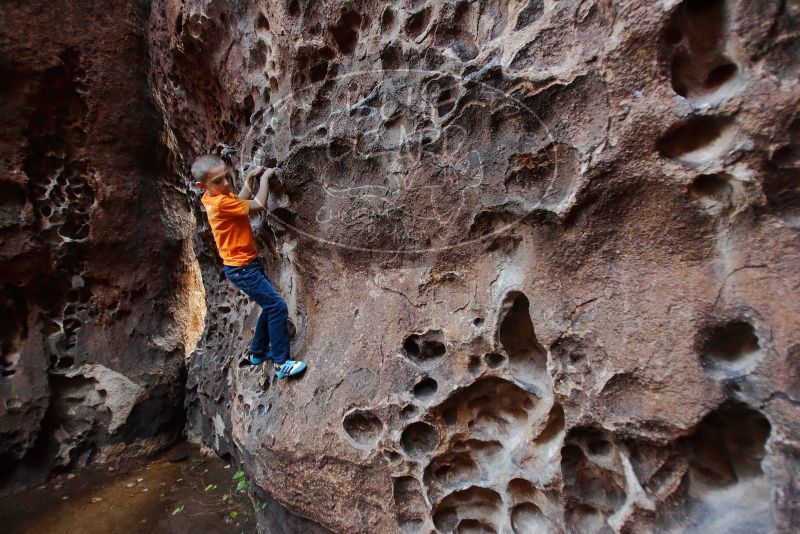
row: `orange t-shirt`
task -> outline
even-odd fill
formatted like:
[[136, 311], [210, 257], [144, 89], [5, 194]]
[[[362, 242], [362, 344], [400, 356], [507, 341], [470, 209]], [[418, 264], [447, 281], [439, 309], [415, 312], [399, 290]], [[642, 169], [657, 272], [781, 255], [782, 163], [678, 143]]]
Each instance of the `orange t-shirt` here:
[[233, 194], [209, 196], [205, 191], [200, 200], [205, 207], [209, 223], [220, 255], [225, 265], [234, 266], [242, 266], [247, 264], [257, 257], [251, 226], [248, 216], [249, 212], [249, 200], [240, 199]]

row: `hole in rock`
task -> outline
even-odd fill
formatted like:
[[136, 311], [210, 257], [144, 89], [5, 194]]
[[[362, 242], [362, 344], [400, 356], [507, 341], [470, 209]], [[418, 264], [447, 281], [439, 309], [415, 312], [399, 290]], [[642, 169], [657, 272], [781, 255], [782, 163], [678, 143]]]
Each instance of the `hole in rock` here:
[[[771, 431], [771, 425], [761, 413], [741, 403], [735, 402], [727, 402], [703, 419], [695, 432], [686, 440], [691, 449], [691, 468], [692, 482], [698, 491], [726, 487], [763, 477], [762, 462], [766, 455], [765, 446]], [[761, 495], [752, 494], [751, 498], [768, 498], [768, 491]]]
[[700, 356], [704, 364], [712, 368], [738, 369], [750, 362], [760, 351], [760, 344], [754, 328], [749, 322], [742, 320], [734, 320], [723, 324], [713, 325], [701, 331], [699, 336]]
[[476, 317], [473, 321], [473, 325], [477, 327], [482, 327], [485, 321], [483, 317]]
[[595, 433], [594, 429], [579, 428], [575, 429], [568, 434], [565, 445], [561, 450], [561, 466], [564, 479], [564, 488], [568, 501], [576, 504], [581, 504], [608, 514], [612, 514], [622, 506], [626, 498], [625, 488], [626, 484], [623, 475], [606, 469], [588, 459], [581, 448], [573, 440], [584, 441], [588, 433]]
[[484, 441], [472, 439], [456, 441], [446, 452], [434, 457], [426, 468], [424, 474], [424, 480], [428, 489], [428, 496], [434, 500], [439, 496], [455, 488], [462, 488], [466, 486], [483, 480], [501, 460], [503, 447], [498, 441]]
[[395, 451], [389, 450], [385, 450], [384, 449], [383, 454], [387, 460], [391, 463], [396, 463], [401, 461], [402, 460], [402, 456], [398, 453]]
[[408, 404], [402, 408], [401, 412], [401, 416], [405, 419], [409, 419], [415, 416], [418, 412], [418, 408], [412, 404]]
[[437, 104], [437, 108], [438, 116], [442, 117], [451, 111], [455, 106], [455, 92], [449, 89], [444, 89], [440, 94], [438, 98]]
[[738, 68], [734, 63], [727, 63], [715, 67], [707, 76], [703, 84], [706, 89], [714, 90], [730, 80], [736, 75]]
[[372, 447], [376, 445], [383, 429], [383, 425], [379, 418], [369, 411], [361, 410], [356, 410], [347, 414], [343, 420], [343, 427], [346, 433], [358, 444], [364, 446]]
[[293, 321], [291, 319], [287, 319], [286, 325], [288, 334], [290, 339], [290, 340], [294, 340], [297, 334], [297, 330], [295, 325]]
[[68, 332], [73, 332], [79, 329], [82, 323], [80, 320], [74, 317], [68, 317], [63, 320], [63, 325], [65, 332], [70, 331]]
[[428, 7], [410, 15], [405, 24], [405, 31], [412, 39], [417, 37], [427, 28], [430, 15], [430, 8]]
[[420, 458], [435, 450], [438, 446], [439, 442], [439, 433], [437, 429], [430, 424], [421, 421], [413, 423], [405, 428], [401, 435], [400, 443], [407, 455], [413, 458]]
[[316, 83], [320, 82], [325, 79], [328, 69], [328, 62], [319, 62], [309, 69], [309, 81], [312, 83]]
[[789, 144], [778, 149], [772, 155], [771, 162], [781, 169], [791, 169], [800, 167], [800, 144], [794, 145]]
[[543, 13], [544, 9], [544, 0], [529, 0], [528, 4], [518, 15], [515, 27], [515, 32], [530, 25], [539, 19]]
[[[266, 64], [268, 55], [266, 45], [263, 41], [259, 41], [250, 52], [250, 60], [252, 61], [254, 69], [258, 70], [262, 70]], [[246, 125], [249, 125], [255, 123], [257, 112], [250, 115], [245, 115], [248, 113], [252, 113], [253, 107], [244, 107], [242, 111], [242, 116]]]
[[591, 454], [598, 456], [605, 456], [611, 452], [611, 444], [609, 441], [601, 439], [597, 439], [589, 442], [588, 447]]
[[413, 127], [406, 117], [403, 115], [399, 115], [389, 120], [386, 121], [384, 125], [386, 132], [385, 138], [388, 145], [390, 146], [403, 144], [413, 135]]
[[73, 366], [74, 364], [74, 359], [71, 357], [67, 356], [65, 357], [59, 358], [57, 362], [56, 367], [60, 369], [65, 369]]
[[612, 442], [607, 439], [607, 435], [603, 430], [592, 427], [574, 427], [570, 433], [570, 441], [574, 444], [581, 444], [592, 456], [605, 456], [611, 453], [613, 446]]
[[394, 23], [395, 17], [394, 11], [388, 6], [384, 10], [381, 20], [381, 31], [384, 33], [390, 31]]
[[438, 389], [438, 384], [433, 378], [425, 377], [414, 386], [413, 391], [414, 396], [421, 400], [429, 400], [435, 395]]
[[333, 38], [342, 54], [351, 54], [355, 49], [358, 38], [358, 29], [361, 23], [361, 15], [352, 10], [344, 9], [336, 24], [332, 29]]
[[403, 54], [401, 46], [396, 43], [389, 43], [381, 51], [380, 55], [382, 68], [386, 70], [393, 70], [398, 68], [402, 64], [403, 58]]
[[569, 362], [571, 366], [575, 367], [579, 365], [585, 360], [585, 356], [583, 354], [579, 353], [570, 353], [568, 357]]
[[458, 516], [454, 508], [442, 508], [434, 515], [433, 519], [435, 526], [441, 531], [448, 532], [452, 532], [458, 522]]
[[403, 344], [405, 355], [418, 364], [426, 366], [434, 363], [442, 357], [446, 352], [442, 330], [430, 330], [422, 334], [412, 334], [407, 336]]
[[258, 30], [269, 31], [270, 27], [267, 17], [263, 13], [259, 13], [256, 26]]
[[493, 369], [501, 367], [505, 362], [506, 358], [502, 353], [493, 352], [485, 355], [484, 359], [487, 366]]
[[529, 302], [526, 296], [520, 292], [511, 292], [505, 297], [498, 333], [499, 340], [509, 357], [509, 369], [514, 377], [524, 382], [531, 383], [541, 381], [546, 373], [546, 352], [537, 340], [529, 312]]
[[729, 181], [729, 177], [727, 174], [719, 173], [717, 174], [703, 174], [696, 177], [689, 186], [689, 190], [692, 195], [699, 199], [719, 202], [727, 200], [730, 196], [732, 192], [732, 187]]
[[531, 482], [526, 479], [520, 478], [515, 478], [510, 481], [507, 487], [507, 491], [509, 495], [514, 502], [533, 501], [542, 494]]
[[677, 8], [673, 17], [664, 34], [666, 43], [674, 48], [671, 66], [671, 84], [676, 93], [694, 102], [703, 102], [713, 95], [716, 91], [735, 78], [739, 68], [726, 55], [726, 17], [724, 0], [686, 0]]
[[662, 156], [692, 163], [702, 163], [722, 156], [729, 146], [735, 133], [730, 119], [724, 117], [708, 116], [698, 116], [675, 124], [657, 141], [656, 148]]
[[[0, 365], [10, 368], [16, 366], [20, 358], [20, 354], [16, 352], [12, 353], [7, 353], [2, 355], [2, 358], [0, 358]], [[5, 350], [6, 346], [1, 347]], [[3, 345], [11, 345], [5, 343]]]
[[451, 410], [457, 414], [455, 419], [468, 427], [460, 430], [469, 430], [471, 437], [484, 441], [497, 440], [503, 441], [512, 439], [528, 425], [528, 414], [524, 406], [536, 406], [537, 398], [512, 382], [498, 377], [488, 377], [477, 380], [472, 384], [454, 393], [434, 410], [435, 414], [448, 414]]
[[466, 2], [459, 2], [451, 4], [444, 4], [434, 27], [433, 36], [435, 45], [452, 50], [461, 61], [468, 61], [473, 59], [478, 55], [479, 51], [476, 43], [470, 15], [474, 13], [473, 4]]
[[[502, 499], [498, 493], [492, 489], [475, 486], [471, 486], [465, 489], [452, 493], [443, 499], [433, 510], [433, 521], [436, 528], [443, 532], [452, 532], [456, 527], [475, 528], [482, 528], [484, 532], [496, 532], [494, 525], [495, 516], [502, 506]], [[468, 523], [471, 521], [480, 522], [480, 524]]]
[[526, 502], [514, 506], [511, 511], [511, 523], [514, 534], [526, 534], [551, 532], [553, 530], [552, 526], [539, 507], [532, 503]]
[[442, 419], [445, 425], [450, 426], [454, 426], [458, 421], [458, 410], [455, 408], [451, 408], [446, 410], [442, 414]]
[[482, 367], [481, 363], [481, 359], [477, 356], [471, 356], [468, 362], [468, 370], [473, 376], [479, 374], [481, 371]]

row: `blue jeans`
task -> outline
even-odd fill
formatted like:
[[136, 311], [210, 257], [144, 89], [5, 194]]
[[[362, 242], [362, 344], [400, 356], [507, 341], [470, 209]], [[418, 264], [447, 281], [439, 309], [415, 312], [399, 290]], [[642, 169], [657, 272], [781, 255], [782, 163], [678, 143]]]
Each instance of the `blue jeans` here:
[[[270, 358], [277, 364], [281, 364], [288, 360], [290, 344], [287, 327], [288, 309], [284, 301], [267, 279], [260, 261], [257, 259], [246, 265], [238, 267], [223, 265], [223, 269], [226, 276], [234, 285], [245, 293], [262, 308], [251, 345], [250, 351], [257, 356]], [[271, 343], [271, 351], [267, 351]]]

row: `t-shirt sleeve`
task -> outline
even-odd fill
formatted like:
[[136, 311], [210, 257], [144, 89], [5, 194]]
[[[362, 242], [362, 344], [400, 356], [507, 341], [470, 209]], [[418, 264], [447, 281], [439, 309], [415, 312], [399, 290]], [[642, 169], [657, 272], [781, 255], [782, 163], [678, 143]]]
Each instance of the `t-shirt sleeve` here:
[[234, 196], [231, 195], [225, 196], [218, 202], [218, 216], [227, 217], [238, 217], [247, 216], [249, 213], [249, 201], [245, 199], [240, 199]]

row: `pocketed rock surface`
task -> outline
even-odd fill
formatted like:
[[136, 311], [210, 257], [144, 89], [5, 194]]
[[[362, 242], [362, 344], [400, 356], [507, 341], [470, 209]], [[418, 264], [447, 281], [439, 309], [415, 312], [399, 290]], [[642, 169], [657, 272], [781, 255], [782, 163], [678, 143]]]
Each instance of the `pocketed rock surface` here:
[[19, 485], [34, 485], [52, 470], [71, 470], [94, 461], [111, 461], [152, 453], [182, 437], [184, 358], [198, 340], [204, 309], [202, 285], [192, 249], [192, 218], [185, 195], [168, 163], [169, 155], [161, 139], [161, 117], [148, 85], [148, 65], [145, 29], [150, 4], [118, 1], [110, 5], [66, 1], [44, 2], [5, 2], [0, 8], [0, 274], [0, 493]]
[[296, 356], [310, 363], [303, 380], [276, 383], [270, 370], [237, 368], [235, 354], [245, 349], [259, 311], [223, 277], [203, 215], [197, 241], [209, 305], [206, 328], [189, 368], [189, 429], [195, 437], [242, 461], [260, 486], [297, 514], [337, 532], [734, 531], [785, 531], [798, 524], [798, 255], [800, 136], [797, 3], [725, 1], [320, 2], [240, 3], [159, 0], [149, 22], [156, 85], [182, 161], [214, 148], [241, 170], [252, 163], [280, 164], [283, 173], [271, 183], [270, 215], [255, 219], [268, 276], [289, 302]]
[[[154, 0], [142, 31], [149, 48], [150, 85], [173, 184], [164, 195], [188, 196], [197, 229], [167, 202], [142, 202], [163, 219], [140, 250], [161, 250], [161, 232], [179, 234], [199, 265], [207, 303], [205, 326], [187, 365], [187, 433], [245, 469], [253, 483], [276, 502], [258, 518], [264, 531], [345, 532], [788, 532], [800, 525], [797, 488], [800, 384], [800, 300], [798, 293], [800, 202], [800, 50], [797, 2], [727, 0], [368, 2]], [[303, 379], [277, 382], [269, 368], [238, 368], [238, 355], [247, 348], [260, 309], [226, 280], [187, 168], [194, 156], [213, 150], [241, 171], [253, 164], [281, 165], [270, 186], [269, 212], [252, 218], [267, 275], [289, 304], [294, 356], [310, 364]], [[158, 285], [177, 267], [165, 259], [131, 287]], [[126, 259], [108, 254], [116, 276], [142, 275]], [[124, 218], [102, 204], [93, 212], [108, 219], [89, 234]], [[122, 71], [133, 63], [121, 54], [105, 58]], [[126, 109], [136, 100], [116, 97], [113, 109]], [[120, 335], [94, 334], [113, 344]]]
[[209, 305], [205, 332], [189, 368], [189, 429], [195, 437], [242, 461], [260, 486], [293, 511], [337, 532], [706, 531], [785, 531], [798, 524], [798, 228], [800, 223], [797, 4], [720, 1], [648, 2], [336, 2], [226, 3], [158, 1], [149, 26], [156, 86], [185, 166], [195, 155], [215, 148], [241, 170], [253, 163], [279, 164], [284, 172], [271, 183], [270, 214], [255, 220], [269, 277], [287, 299], [295, 332], [294, 354], [310, 363], [302, 380], [277, 384], [269, 370], [237, 368], [235, 354], [245, 348], [259, 310], [224, 280], [202, 215], [197, 241]]

